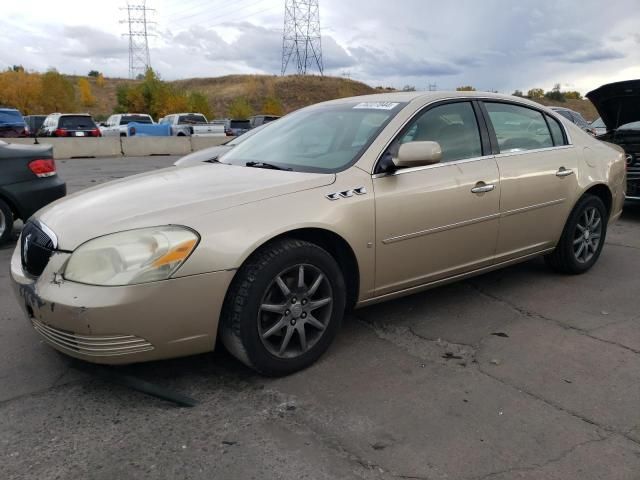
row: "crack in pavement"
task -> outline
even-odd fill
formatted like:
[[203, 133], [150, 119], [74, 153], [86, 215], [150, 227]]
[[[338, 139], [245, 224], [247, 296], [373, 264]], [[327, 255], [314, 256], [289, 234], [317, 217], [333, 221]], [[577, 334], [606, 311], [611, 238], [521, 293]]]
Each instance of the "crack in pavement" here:
[[478, 477], [470, 477], [470, 480], [484, 480], [501, 475], [522, 472], [534, 471], [542, 469], [548, 466], [561, 461], [578, 449], [584, 446], [591, 444], [603, 442], [609, 440], [613, 435], [609, 436], [606, 436], [596, 440], [590, 440], [579, 443], [564, 451], [559, 455], [540, 464], [536, 464], [526, 467], [515, 467], [494, 472], [489, 473]]
[[[536, 318], [556, 325], [565, 330], [577, 332], [594, 340], [615, 346], [631, 352], [635, 354], [640, 354], [640, 350], [632, 348], [618, 342], [601, 338], [593, 335], [589, 332], [598, 329], [588, 330], [566, 324], [560, 321], [543, 315], [520, 306], [510, 301], [488, 292], [484, 290], [476, 284], [468, 282], [471, 287], [481, 295], [507, 306], [522, 315], [531, 318]], [[617, 321], [603, 326], [608, 326], [617, 323]]]

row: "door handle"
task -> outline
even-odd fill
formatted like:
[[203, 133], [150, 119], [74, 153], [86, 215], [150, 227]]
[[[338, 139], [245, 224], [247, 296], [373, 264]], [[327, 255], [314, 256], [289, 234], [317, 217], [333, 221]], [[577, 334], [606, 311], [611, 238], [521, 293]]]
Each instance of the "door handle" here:
[[493, 191], [495, 189], [495, 185], [493, 184], [486, 184], [483, 182], [478, 182], [475, 187], [471, 189], [471, 193], [478, 194], [485, 193]]
[[566, 167], [560, 167], [560, 169], [556, 172], [556, 176], [561, 178], [573, 175], [573, 170], [569, 169], [564, 168]]

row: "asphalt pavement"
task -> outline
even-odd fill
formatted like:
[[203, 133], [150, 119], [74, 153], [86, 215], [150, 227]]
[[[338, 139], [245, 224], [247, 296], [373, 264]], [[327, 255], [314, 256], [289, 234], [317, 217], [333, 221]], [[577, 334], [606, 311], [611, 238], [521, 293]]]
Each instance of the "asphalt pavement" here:
[[[551, 273], [540, 259], [413, 296], [356, 311], [346, 321], [336, 343], [318, 363], [307, 370], [283, 379], [265, 379], [242, 366], [223, 350], [190, 358], [118, 368], [117, 375], [128, 375], [199, 401], [196, 407], [184, 408], [126, 387], [100, 370], [72, 360], [44, 344], [23, 316], [9, 286], [9, 260], [16, 242], [0, 247], [0, 479], [393, 479], [466, 480], [479, 479], [640, 480], [640, 206], [629, 206], [619, 222], [611, 228], [600, 262], [586, 275], [571, 277]], [[58, 160], [59, 172], [72, 192], [106, 181], [172, 164], [173, 157]]]

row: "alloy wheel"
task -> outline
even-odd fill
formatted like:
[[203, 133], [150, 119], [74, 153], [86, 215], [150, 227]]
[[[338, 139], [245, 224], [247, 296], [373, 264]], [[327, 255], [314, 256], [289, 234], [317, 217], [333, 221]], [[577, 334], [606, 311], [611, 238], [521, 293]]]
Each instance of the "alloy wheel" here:
[[580, 216], [574, 233], [573, 250], [575, 258], [578, 262], [583, 264], [589, 262], [597, 252], [601, 242], [602, 236], [602, 217], [598, 209], [594, 207], [587, 207]]
[[327, 276], [318, 268], [309, 264], [299, 264], [288, 268], [276, 276], [268, 286], [259, 308], [257, 321], [260, 338], [267, 350], [276, 357], [286, 359], [295, 358], [309, 351], [322, 337], [330, 321], [334, 302], [332, 288]]

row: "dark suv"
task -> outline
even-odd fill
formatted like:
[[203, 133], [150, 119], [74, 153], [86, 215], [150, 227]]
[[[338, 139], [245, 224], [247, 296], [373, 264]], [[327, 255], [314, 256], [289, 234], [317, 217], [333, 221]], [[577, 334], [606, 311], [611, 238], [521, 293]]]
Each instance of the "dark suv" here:
[[26, 137], [25, 122], [22, 115], [18, 110], [10, 108], [0, 108], [0, 137], [4, 138], [15, 137]]
[[608, 132], [597, 137], [598, 139], [619, 145], [625, 150], [627, 162], [627, 189], [626, 193], [627, 199], [640, 200], [640, 79], [607, 84], [587, 94], [587, 98], [594, 104]]
[[38, 132], [38, 136], [47, 137], [101, 137], [101, 132], [89, 114], [67, 114], [55, 113], [47, 116]]

